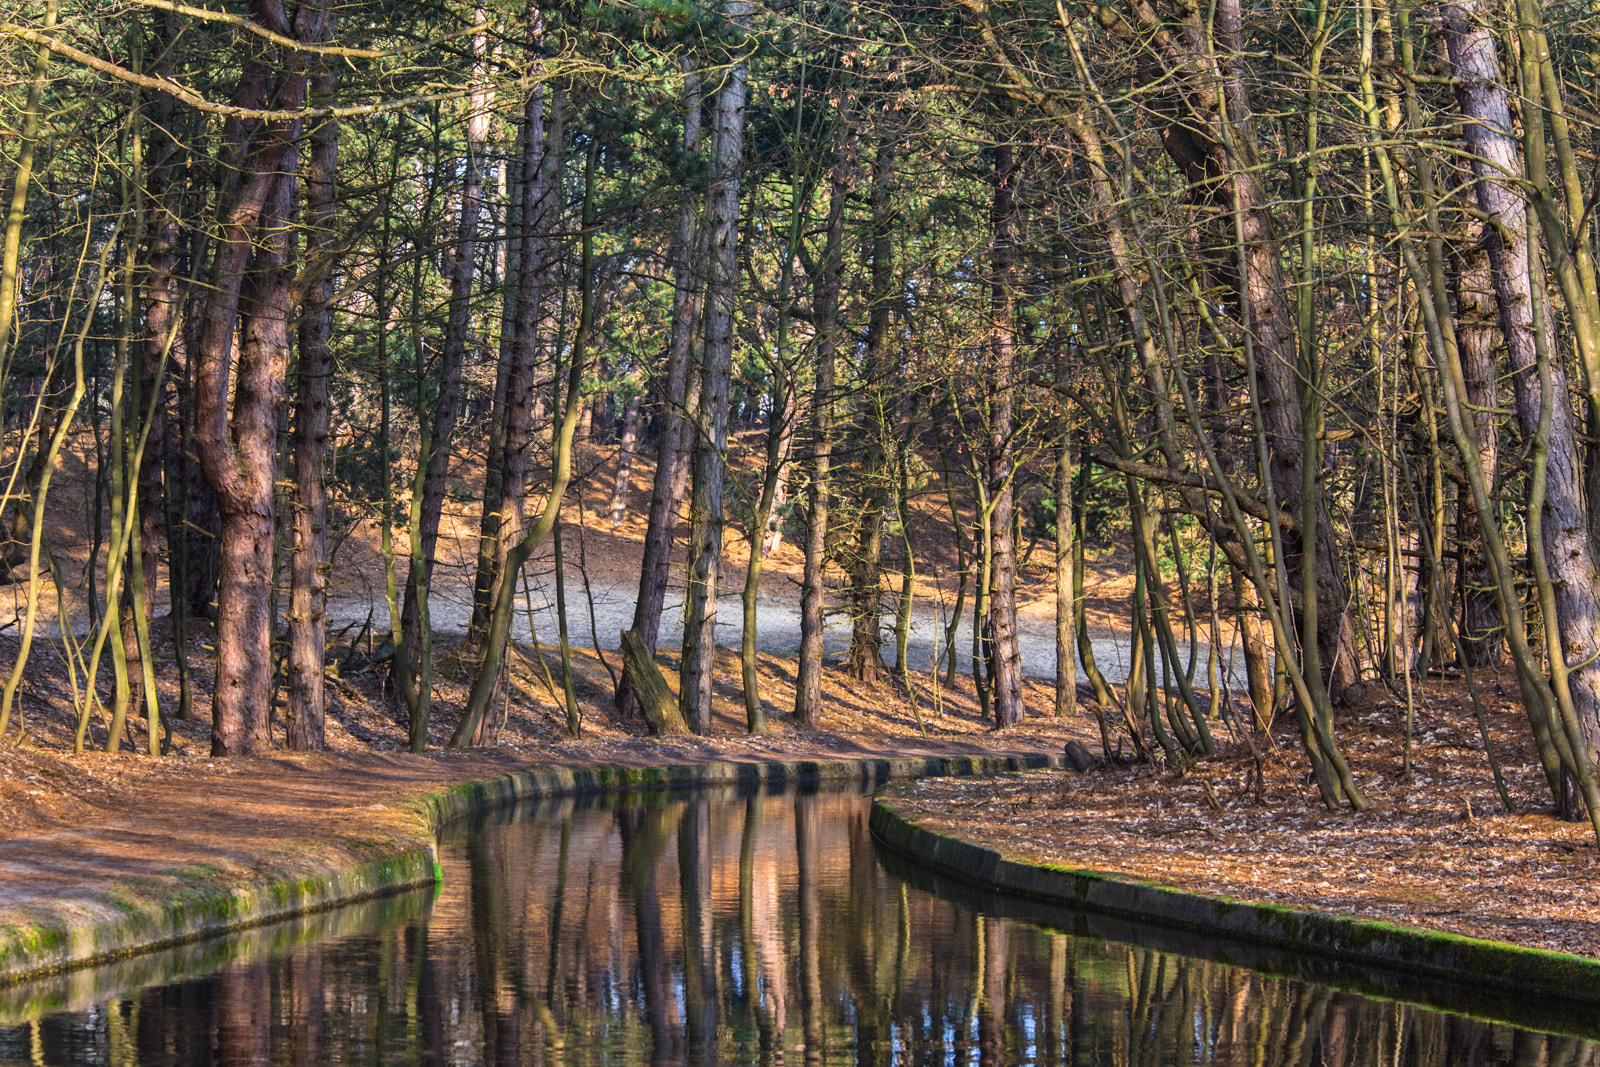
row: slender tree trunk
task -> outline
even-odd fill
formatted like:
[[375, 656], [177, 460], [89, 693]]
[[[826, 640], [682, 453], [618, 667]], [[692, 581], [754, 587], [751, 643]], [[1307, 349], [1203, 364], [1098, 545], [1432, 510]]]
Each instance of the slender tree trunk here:
[[[145, 315], [138, 397], [148, 402], [162, 387], [164, 370], [188, 367], [177, 273], [182, 239], [182, 198], [174, 187], [174, 172], [181, 162], [177, 123], [181, 112], [175, 100], [165, 93], [148, 92], [142, 108], [149, 121], [140, 124], [146, 174], [143, 228], [145, 241], [143, 301]], [[167, 404], [148, 406], [153, 416], [138, 474], [140, 525], [139, 546], [142, 556], [138, 570], [145, 617], [142, 621], [146, 634], [158, 587], [159, 548], [166, 535], [167, 500], [162, 476], [168, 461]], [[165, 74], [168, 53], [182, 30], [182, 20], [175, 12], [152, 12], [152, 30], [149, 50], [156, 72]], [[182, 554], [169, 543], [169, 600], [173, 606], [182, 599], [181, 584], [171, 580], [172, 560]], [[174, 641], [178, 639], [180, 613], [173, 607]], [[146, 405], [134, 404], [143, 418]]]
[[619, 526], [627, 510], [631, 487], [632, 473], [642, 407], [639, 396], [635, 394], [630, 398], [625, 412], [618, 450], [617, 467], [611, 503], [611, 522]]
[[469, 645], [480, 646], [491, 612], [490, 596], [496, 570], [500, 513], [503, 496], [504, 415], [519, 314], [521, 239], [511, 237], [522, 233], [522, 205], [524, 174], [520, 123], [517, 138], [517, 151], [511, 152], [502, 169], [503, 191], [508, 204], [502, 248], [500, 336], [497, 355], [495, 384], [490, 411], [490, 434], [486, 454], [484, 483], [471, 617], [468, 630]]
[[[426, 467], [419, 519], [419, 541], [422, 554], [423, 581], [420, 587], [408, 581], [402, 613], [402, 641], [395, 656], [405, 655], [414, 676], [420, 673], [422, 600], [430, 591], [455, 429], [459, 418], [462, 375], [469, 339], [471, 304], [478, 252], [477, 233], [483, 198], [483, 166], [488, 138], [492, 94], [486, 85], [487, 37], [481, 33], [474, 38], [473, 84], [468, 100], [463, 184], [457, 222], [457, 238], [450, 265], [450, 298], [436, 378], [439, 389], [429, 440], [429, 454], [421, 460]], [[483, 8], [476, 8], [476, 21], [483, 21]]]
[[[687, 602], [680, 681], [680, 705], [685, 721], [696, 734], [710, 730], [715, 662], [717, 601], [722, 555], [724, 470], [738, 265], [740, 170], [748, 71], [742, 59], [725, 72], [713, 113], [712, 152], [713, 184], [708, 199], [708, 262], [699, 426], [694, 456]], [[730, 0], [724, 8], [726, 17], [740, 29], [751, 7], [745, 0]]]
[[[1295, 324], [1289, 310], [1280, 243], [1256, 169], [1255, 135], [1243, 62], [1246, 41], [1240, 0], [1221, 0], [1215, 15], [1216, 68], [1195, 76], [1211, 62], [1193, 63], [1195, 56], [1206, 56], [1212, 30], [1200, 9], [1189, 9], [1175, 32], [1163, 40], [1166, 67], [1179, 74], [1188, 104], [1184, 118], [1168, 125], [1162, 140], [1168, 154], [1191, 182], [1236, 219], [1237, 240], [1243, 246], [1236, 282], [1239, 304], [1252, 338], [1264, 427], [1270, 442], [1268, 466], [1272, 487], [1282, 511], [1295, 517], [1306, 513], [1304, 486], [1314, 486], [1310, 513], [1316, 517], [1314, 559], [1304, 562], [1298, 539], [1286, 540], [1283, 568], [1291, 588], [1303, 587], [1302, 568], [1313, 567], [1316, 602], [1316, 660], [1326, 674], [1328, 695], [1336, 700], [1353, 678], [1344, 645], [1348, 597], [1323, 479], [1304, 476], [1302, 404]], [[1286, 625], [1297, 627], [1285, 596]]]
[[545, 108], [545, 91], [543, 85], [533, 88], [523, 118], [524, 181], [522, 214], [525, 228], [521, 246], [518, 310], [504, 412], [499, 540], [495, 578], [491, 586], [491, 602], [498, 599], [501, 587], [516, 588], [517, 576], [505, 570], [506, 556], [524, 534], [524, 517], [541, 401], [538, 395], [537, 374], [543, 355], [540, 342], [553, 263], [549, 234], [553, 225], [564, 140], [561, 92], [551, 93], [548, 117]]
[[1055, 571], [1056, 616], [1055, 623], [1056, 678], [1054, 711], [1057, 718], [1069, 718], [1077, 712], [1076, 630], [1076, 613], [1074, 609], [1074, 530], [1072, 496], [1073, 453], [1074, 437], [1072, 431], [1063, 425], [1057, 429], [1058, 436], [1054, 486], [1056, 504]]
[[873, 165], [870, 204], [871, 299], [865, 347], [863, 377], [861, 504], [849, 567], [852, 634], [849, 656], [849, 674], [857, 680], [875, 683], [881, 668], [881, 574], [882, 526], [891, 489], [889, 451], [892, 430], [889, 410], [892, 367], [890, 332], [894, 309], [894, 235], [890, 186], [897, 156], [887, 131], [880, 138]]
[[810, 451], [810, 479], [806, 515], [799, 646], [794, 712], [795, 719], [802, 727], [815, 729], [821, 722], [822, 703], [821, 686], [826, 599], [825, 575], [830, 514], [835, 400], [835, 366], [840, 330], [841, 261], [844, 216], [851, 185], [847, 152], [849, 129], [842, 119], [835, 140], [825, 246], [815, 271], [811, 271], [816, 322], [815, 363]]
[[[287, 748], [300, 751], [320, 751], [324, 746], [324, 651], [326, 644], [326, 534], [328, 499], [325, 469], [330, 429], [329, 395], [332, 364], [330, 340], [332, 284], [328, 269], [313, 262], [332, 253], [336, 212], [334, 191], [339, 133], [336, 119], [322, 119], [310, 130], [305, 220], [307, 229], [306, 248], [309, 269], [321, 272], [307, 296], [299, 325], [300, 378], [295, 411], [294, 464], [295, 501], [292, 536], [286, 722]], [[314, 77], [313, 94], [320, 101], [330, 100], [337, 80], [330, 64], [321, 63]], [[331, 40], [333, 15], [329, 10], [316, 11], [318, 25], [306, 32], [313, 41]]]
[[[538, 522], [509, 550], [504, 571], [505, 575], [518, 575], [532, 553], [550, 537], [555, 528], [564, 497], [571, 480], [573, 443], [582, 401], [582, 389], [588, 366], [587, 347], [593, 324], [593, 287], [595, 208], [595, 143], [591, 140], [585, 164], [580, 266], [580, 310], [569, 363], [560, 424], [554, 435], [551, 486]], [[510, 637], [515, 589], [504, 580], [497, 592], [491, 620], [484, 639], [484, 654], [462, 715], [449, 744], [459, 748], [480, 736], [491, 695], [496, 689]]]
[[[1498, 368], [1494, 352], [1498, 335], [1492, 274], [1482, 224], [1473, 219], [1466, 232], [1466, 248], [1456, 272], [1459, 350], [1469, 393], [1466, 399], [1474, 426], [1480, 464], [1489, 485], [1493, 487], [1497, 468], [1498, 446]], [[1491, 574], [1469, 488], [1462, 486], [1457, 492], [1456, 513], [1459, 581], [1462, 603], [1461, 642], [1473, 666], [1492, 666], [1502, 662], [1504, 640], [1498, 630], [1500, 623]]]
[[[1487, 244], [1502, 333], [1512, 371], [1514, 405], [1524, 439], [1532, 440], [1539, 432], [1542, 403], [1537, 371], [1540, 347], [1555, 353], [1546, 315], [1543, 338], [1536, 336], [1535, 301], [1548, 308], [1543, 296], [1532, 291], [1543, 280], [1530, 278], [1528, 211], [1512, 177], [1523, 172], [1494, 35], [1478, 0], [1454, 0], [1445, 7], [1446, 43], [1456, 78], [1456, 95], [1476, 182], [1476, 198], [1490, 225]], [[1592, 552], [1577, 441], [1568, 405], [1557, 400], [1548, 414], [1549, 443], [1541, 530], [1545, 560], [1552, 580], [1557, 619], [1567, 662], [1581, 664], [1567, 680], [1591, 767], [1600, 761], [1600, 668], [1593, 661], [1600, 632], [1600, 577]], [[1566, 376], [1558, 360], [1550, 360], [1550, 394], [1558, 399], [1568, 396]]]
[[[268, 610], [272, 579], [275, 508], [276, 438], [287, 373], [289, 279], [285, 273], [298, 123], [279, 119], [261, 123], [253, 137], [243, 128], [232, 135], [249, 146], [235, 187], [223, 191], [224, 212], [214, 259], [198, 357], [197, 440], [204, 471], [217, 496], [222, 525], [217, 628], [217, 673], [213, 691], [213, 755], [247, 754], [266, 750], [272, 686], [271, 622]], [[304, 53], [285, 49], [272, 99], [277, 108], [296, 109], [305, 101]], [[287, 37], [293, 30], [278, 0], [253, 0], [251, 14], [257, 23]], [[243, 74], [237, 102], [254, 107], [267, 98], [268, 71], [259, 63]], [[241, 339], [235, 369], [234, 346], [236, 326]], [[241, 295], [248, 271], [250, 282], [248, 298]], [[248, 269], [254, 251], [255, 269]]]
[[990, 533], [988, 614], [994, 718], [996, 729], [1020, 724], [1024, 716], [1021, 657], [1016, 608], [1016, 550], [1013, 518], [1015, 475], [1013, 432], [1016, 361], [1014, 330], [1015, 302], [1013, 286], [1017, 172], [1013, 149], [1006, 143], [995, 148], [994, 189], [991, 216], [993, 241], [990, 291], [990, 380], [991, 384], [987, 470], [993, 513], [988, 527]]
[[[699, 213], [703, 200], [693, 189], [685, 188], [670, 256], [675, 283], [670, 341], [664, 374], [657, 393], [659, 399], [657, 455], [645, 533], [641, 573], [632, 626], [652, 653], [657, 649], [682, 490], [680, 478], [680, 454], [689, 435], [686, 420], [691, 366], [703, 288], [699, 265], [703, 261], [704, 230]], [[683, 60], [685, 103], [683, 138], [684, 157], [692, 160], [699, 154], [702, 138], [702, 89], [690, 60]], [[626, 689], [626, 681], [617, 696], [620, 711], [628, 718], [637, 713], [637, 698]]]

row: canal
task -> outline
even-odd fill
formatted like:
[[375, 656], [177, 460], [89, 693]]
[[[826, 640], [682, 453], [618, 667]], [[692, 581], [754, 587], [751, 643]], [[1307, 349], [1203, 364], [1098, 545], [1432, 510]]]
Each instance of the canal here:
[[452, 826], [442, 842], [443, 885], [36, 982], [0, 988], [0, 1064], [190, 1065], [409, 1064], [1140, 1064], [1319, 1065], [1596, 1064], [1600, 1021], [1553, 1004], [1525, 1004], [1318, 961], [991, 897], [904, 866], [875, 847], [867, 831], [868, 798], [854, 792], [741, 793], [733, 790], [619, 795], [529, 803]]

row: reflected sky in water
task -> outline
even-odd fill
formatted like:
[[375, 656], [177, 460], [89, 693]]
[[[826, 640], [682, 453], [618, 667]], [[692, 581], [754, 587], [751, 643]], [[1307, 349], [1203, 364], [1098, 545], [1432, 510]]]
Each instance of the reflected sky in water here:
[[[838, 793], [743, 796], [727, 791], [622, 796], [532, 804], [451, 828], [442, 847], [443, 885], [206, 943], [0, 991], [0, 1063], [137, 1065], [484, 1064], [1108, 1064], [1335, 1065], [1594, 1064], [1595, 1042], [1535, 1028], [1593, 1033], [1593, 1025], [1546, 1015], [1541, 1005], [1507, 1005], [1263, 952], [1002, 900], [938, 882], [878, 855], [867, 831], [867, 798]], [[1403, 994], [1487, 1016], [1445, 1012], [1392, 999]]]

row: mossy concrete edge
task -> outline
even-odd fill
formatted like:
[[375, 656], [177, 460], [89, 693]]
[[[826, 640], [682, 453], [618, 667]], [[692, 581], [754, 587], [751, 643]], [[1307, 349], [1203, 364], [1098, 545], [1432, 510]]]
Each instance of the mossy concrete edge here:
[[992, 891], [1137, 921], [1257, 943], [1419, 977], [1531, 998], [1548, 997], [1569, 1003], [1600, 1004], [1600, 961], [1574, 955], [1336, 914], [1200, 894], [1150, 881], [1137, 881], [1093, 871], [1012, 859], [995, 850], [923, 827], [893, 808], [893, 797], [877, 797], [868, 822], [872, 833], [885, 847], [935, 871]]
[[0, 924], [0, 985], [179, 945], [432, 883], [436, 877], [436, 853], [431, 841], [394, 839], [368, 842], [313, 842], [246, 862], [210, 863], [176, 867], [162, 874], [115, 880], [99, 890], [21, 907], [22, 921]]
[[899, 777], [991, 774], [1061, 766], [1061, 757], [1038, 755], [966, 756], [804, 761], [761, 761], [641, 766], [541, 767], [463, 783], [382, 806], [402, 819], [377, 841], [316, 837], [273, 853], [229, 862], [179, 866], [158, 875], [115, 879], [101, 889], [12, 909], [12, 916], [0, 921], [0, 986], [222, 935], [436, 882], [440, 877], [436, 838], [441, 828], [454, 820], [520, 800], [576, 794], [718, 785], [846, 783], [877, 786]]

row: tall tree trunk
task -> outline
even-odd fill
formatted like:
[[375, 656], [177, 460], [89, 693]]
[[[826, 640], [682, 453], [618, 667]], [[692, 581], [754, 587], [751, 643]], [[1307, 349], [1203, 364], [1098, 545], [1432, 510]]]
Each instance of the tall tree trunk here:
[[[508, 552], [503, 575], [518, 575], [530, 556], [554, 531], [572, 474], [572, 446], [582, 403], [582, 389], [588, 366], [587, 350], [593, 324], [594, 235], [596, 214], [595, 175], [596, 143], [591, 139], [586, 156], [579, 273], [580, 307], [562, 399], [561, 421], [553, 438], [551, 487], [538, 520]], [[514, 585], [502, 580], [484, 640], [484, 654], [460, 721], [451, 739], [451, 748], [468, 744], [481, 735], [491, 695], [495, 691], [510, 638]]]
[[554, 261], [550, 236], [558, 215], [561, 165], [565, 147], [564, 94], [559, 88], [551, 92], [547, 113], [543, 86], [534, 88], [524, 114], [524, 173], [522, 214], [525, 229], [520, 251], [518, 311], [505, 403], [501, 476], [502, 487], [495, 578], [491, 588], [491, 603], [498, 600], [502, 586], [516, 587], [517, 575], [506, 571], [508, 553], [524, 537], [526, 498], [536, 442], [536, 424], [542, 415], [543, 399], [538, 389], [537, 373], [545, 355], [541, 344]]
[[490, 435], [487, 447], [472, 608], [468, 631], [469, 645], [480, 646], [488, 625], [492, 603], [490, 599], [498, 557], [500, 510], [503, 498], [504, 419], [511, 366], [514, 358], [516, 323], [519, 317], [521, 245], [522, 223], [522, 208], [524, 173], [522, 126], [518, 124], [517, 151], [509, 153], [502, 171], [503, 191], [508, 204], [504, 229], [507, 238], [501, 242], [501, 328], [497, 357], [495, 383], [490, 410]]
[[[1548, 308], [1549, 303], [1532, 289], [1543, 280], [1529, 278], [1530, 256], [1526, 204], [1513, 177], [1523, 172], [1494, 35], [1479, 0], [1454, 0], [1445, 7], [1445, 34], [1467, 146], [1471, 153], [1478, 206], [1488, 218], [1487, 244], [1502, 333], [1511, 365], [1515, 410], [1525, 440], [1538, 434], [1542, 404], [1537, 371], [1540, 350], [1556, 352], [1546, 314], [1543, 337], [1536, 336], [1535, 301]], [[1600, 668], [1593, 661], [1600, 632], [1600, 579], [1590, 541], [1579, 451], [1569, 408], [1566, 376], [1558, 360], [1550, 359], [1551, 409], [1541, 536], [1552, 583], [1558, 624], [1564, 648], [1550, 652], [1582, 665], [1567, 680], [1591, 767], [1600, 761]]]
[[[1297, 539], [1286, 539], [1283, 566], [1291, 589], [1302, 588], [1304, 567], [1315, 568], [1317, 659], [1327, 679], [1328, 695], [1335, 700], [1354, 679], [1345, 645], [1348, 595], [1322, 477], [1305, 478], [1301, 391], [1295, 324], [1289, 310], [1280, 243], [1256, 169], [1255, 135], [1243, 62], [1245, 39], [1241, 0], [1221, 0], [1215, 14], [1215, 41], [1201, 9], [1187, 9], [1170, 34], [1162, 35], [1161, 50], [1168, 73], [1176, 73], [1184, 94], [1183, 112], [1162, 131], [1165, 151], [1196, 189], [1236, 220], [1237, 233], [1227, 237], [1244, 245], [1234, 282], [1240, 311], [1254, 348], [1262, 413], [1269, 446], [1268, 474], [1281, 511], [1298, 517], [1306, 512], [1304, 485], [1314, 485], [1311, 507], [1316, 520], [1315, 558], [1306, 562]], [[1292, 630], [1299, 625], [1290, 618], [1290, 598], [1284, 597], [1286, 621]], [[1208, 58], [1219, 53], [1214, 70]]]
[[[286, 719], [286, 746], [296, 751], [321, 751], [325, 742], [324, 652], [326, 644], [326, 533], [328, 498], [325, 470], [330, 429], [329, 399], [332, 358], [330, 342], [332, 283], [327, 266], [316, 261], [332, 254], [336, 216], [334, 185], [337, 163], [339, 130], [336, 119], [321, 119], [310, 132], [305, 219], [307, 268], [319, 274], [307, 295], [299, 326], [300, 378], [295, 408], [294, 465], [295, 501], [292, 536]], [[311, 91], [319, 101], [330, 101], [338, 78], [330, 64], [319, 62]], [[315, 11], [316, 25], [302, 28], [310, 41], [331, 40], [334, 16], [330, 10]]]
[[[640, 578], [632, 627], [652, 653], [658, 648], [660, 620], [666, 596], [671, 551], [678, 523], [680, 455], [687, 437], [686, 404], [702, 288], [699, 266], [704, 239], [700, 211], [703, 200], [694, 189], [686, 188], [680, 203], [678, 222], [670, 254], [675, 286], [670, 341], [663, 378], [656, 391], [659, 400], [657, 454], [645, 534]], [[701, 85], [689, 59], [683, 61], [685, 104], [683, 147], [685, 158], [695, 160], [701, 148], [703, 103]], [[638, 700], [626, 689], [626, 680], [616, 696], [623, 715], [633, 715]]]
[[[182, 200], [172, 185], [181, 150], [173, 134], [179, 109], [166, 94], [150, 94], [148, 133], [148, 198], [145, 211], [145, 242], [144, 326], [140, 395], [147, 400], [163, 389], [162, 376], [175, 380], [189, 365], [181, 309], [182, 298], [177, 274], [182, 233], [179, 221]], [[169, 463], [170, 444], [166, 403], [156, 404], [139, 475], [139, 496], [144, 602], [153, 610], [157, 588], [159, 549], [166, 536], [168, 503], [163, 475]], [[181, 616], [182, 584], [174, 579], [173, 561], [182, 549], [168, 542], [169, 608], [175, 621]], [[162, 49], [177, 36], [176, 15], [157, 13], [157, 45]], [[180, 639], [182, 626], [174, 622], [174, 643]]]
[[810, 270], [816, 319], [815, 364], [810, 451], [810, 479], [805, 534], [799, 647], [794, 709], [795, 722], [812, 730], [820, 724], [822, 707], [821, 673], [824, 650], [826, 545], [830, 515], [835, 396], [835, 365], [840, 333], [840, 297], [844, 215], [850, 193], [849, 128], [842, 116], [835, 137], [825, 244], [820, 261]]
[[[1467, 228], [1464, 250], [1456, 273], [1459, 351], [1468, 388], [1467, 401], [1474, 426], [1480, 465], [1491, 488], [1495, 481], [1498, 452], [1498, 370], [1495, 352], [1497, 326], [1492, 273], [1482, 223], [1474, 219]], [[1458, 488], [1456, 510], [1459, 582], [1462, 592], [1461, 643], [1473, 666], [1489, 666], [1501, 663], [1504, 641], [1498, 630], [1500, 620], [1489, 565], [1468, 486]]]
[[[408, 581], [402, 614], [402, 642], [395, 655], [406, 655], [413, 677], [420, 676], [421, 620], [423, 613], [419, 598], [430, 592], [454, 434], [459, 417], [462, 375], [469, 335], [472, 290], [476, 273], [477, 233], [483, 198], [483, 165], [488, 136], [492, 95], [486, 84], [487, 36], [481, 33], [474, 38], [473, 84], [468, 100], [464, 170], [456, 243], [450, 267], [450, 296], [437, 375], [439, 389], [429, 441], [419, 521], [424, 580], [420, 595], [416, 584]], [[476, 9], [475, 21], [483, 21], [483, 8]]]
[[881, 134], [873, 166], [870, 199], [870, 304], [864, 356], [861, 429], [863, 454], [860, 486], [861, 505], [848, 569], [852, 633], [848, 664], [850, 676], [864, 682], [876, 682], [881, 666], [881, 576], [882, 526], [891, 489], [890, 439], [892, 435], [889, 380], [892, 376], [890, 333], [894, 309], [894, 277], [892, 201], [890, 187], [897, 153], [887, 130]]
[[[272, 677], [270, 601], [275, 517], [274, 489], [278, 419], [286, 387], [290, 282], [286, 265], [298, 122], [278, 119], [260, 122], [254, 131], [241, 120], [230, 120], [230, 140], [247, 147], [240, 170], [220, 169], [234, 176], [220, 198], [224, 205], [198, 354], [197, 442], [204, 471], [216, 494], [222, 523], [212, 741], [213, 755], [249, 754], [267, 749]], [[289, 110], [302, 106], [305, 97], [304, 52], [284, 49], [272, 98], [276, 107]], [[264, 63], [254, 63], [243, 73], [236, 103], [257, 108], [268, 98], [269, 71]], [[279, 0], [253, 0], [250, 11], [256, 23], [287, 37], [293, 32]], [[236, 327], [241, 340], [234, 374], [234, 340]]]
[[1014, 490], [1013, 414], [1016, 362], [1014, 330], [1015, 300], [1013, 287], [1017, 173], [1013, 150], [1007, 143], [995, 146], [991, 219], [993, 238], [990, 287], [990, 383], [987, 472], [992, 503], [990, 567], [988, 606], [992, 698], [996, 728], [1018, 725], [1024, 717], [1021, 658], [1016, 609], [1016, 551], [1013, 516]]
[[[178, 270], [183, 236], [183, 198], [173, 179], [184, 153], [177, 124], [182, 112], [175, 100], [167, 93], [147, 92], [143, 110], [150, 120], [142, 125], [147, 179], [144, 207], [144, 328], [138, 395], [147, 402], [162, 388], [163, 368], [175, 378], [189, 367]], [[147, 614], [152, 611], [158, 586], [159, 549], [166, 536], [167, 503], [163, 474], [168, 462], [169, 434], [166, 402], [151, 406], [154, 415], [138, 474], [142, 595]], [[174, 12], [152, 12], [149, 54], [158, 73], [165, 73], [170, 51], [183, 30], [182, 18]], [[182, 553], [168, 543], [170, 600], [175, 621], [183, 614], [175, 607], [182, 598], [181, 585], [171, 580], [172, 560]], [[174, 642], [178, 641], [182, 625], [174, 621]]]
[[[710, 731], [716, 647], [717, 599], [722, 558], [724, 476], [738, 263], [740, 172], [748, 71], [742, 57], [726, 71], [715, 99], [712, 128], [712, 187], [708, 197], [708, 234], [704, 348], [702, 357], [701, 396], [693, 471], [686, 610], [680, 678], [680, 708], [686, 722], [696, 734]], [[723, 11], [732, 26], [742, 31], [751, 5], [745, 0], [729, 0]]]

